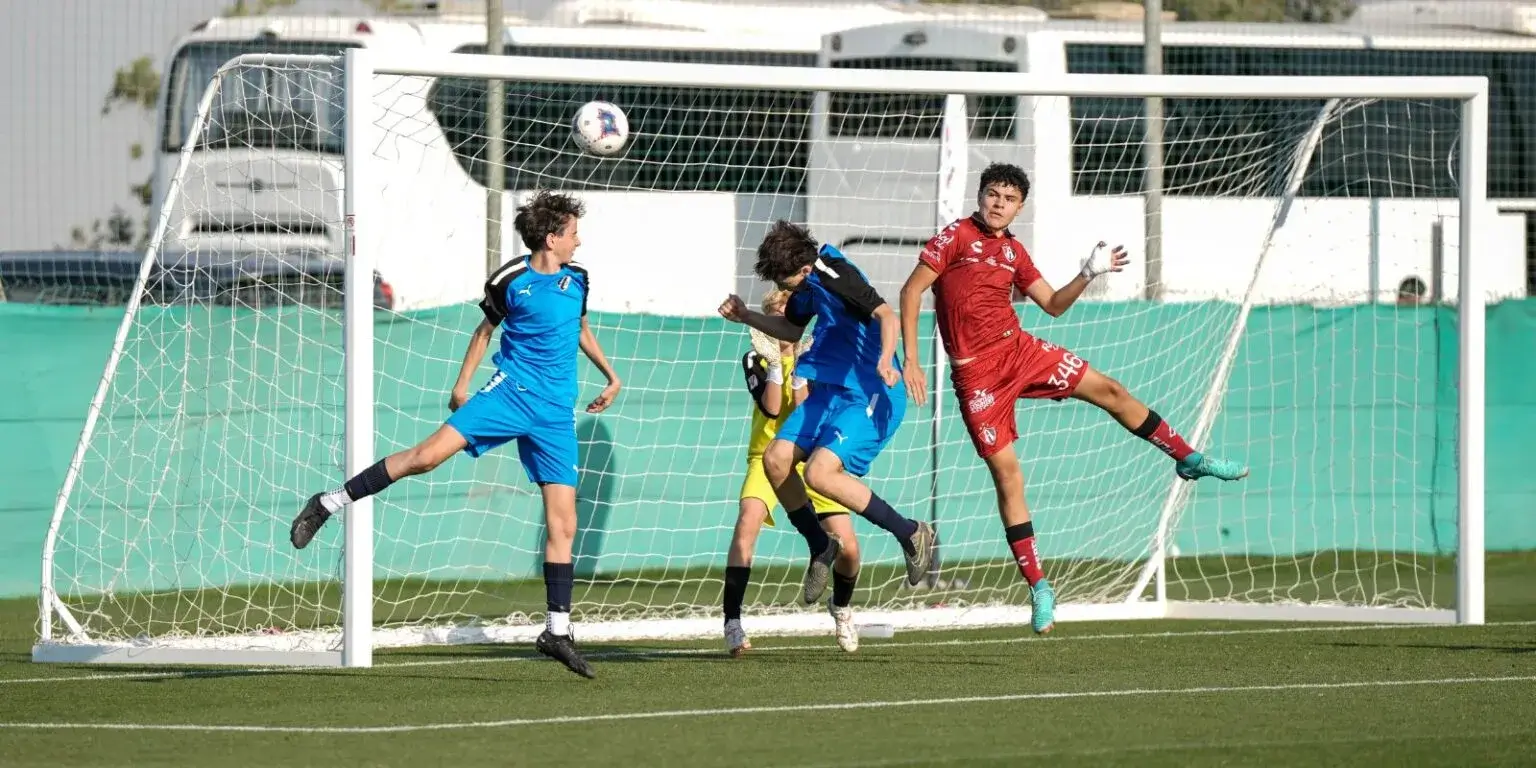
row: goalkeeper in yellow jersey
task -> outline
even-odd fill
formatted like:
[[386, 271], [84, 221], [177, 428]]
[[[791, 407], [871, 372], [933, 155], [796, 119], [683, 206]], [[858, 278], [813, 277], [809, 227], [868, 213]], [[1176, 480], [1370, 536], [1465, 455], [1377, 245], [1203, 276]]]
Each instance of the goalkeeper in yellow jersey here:
[[[751, 648], [740, 619], [756, 543], [762, 524], [775, 525], [771, 510], [779, 503], [763, 468], [763, 453], [788, 415], [809, 394], [809, 383], [793, 375], [797, 351], [794, 344], [773, 339], [755, 329], [750, 331], [753, 347], [741, 359], [746, 386], [752, 398], [752, 422], [747, 457], [747, 469], [740, 493], [739, 511], [728, 556], [723, 588], [724, 633], [728, 651], [735, 658]], [[849, 514], [845, 507], [806, 488], [813, 509], [786, 512], [791, 522], [812, 547], [812, 555], [827, 549], [813, 545], [827, 541], [819, 519], [830, 516]], [[763, 299], [762, 308], [766, 315], [782, 315], [790, 294], [782, 290], [773, 290]], [[830, 562], [817, 569], [820, 579], [807, 579], [806, 603], [814, 603], [825, 588]], [[838, 553], [838, 560], [854, 559], [849, 570], [857, 573], [856, 548], [851, 551], [829, 550]]]

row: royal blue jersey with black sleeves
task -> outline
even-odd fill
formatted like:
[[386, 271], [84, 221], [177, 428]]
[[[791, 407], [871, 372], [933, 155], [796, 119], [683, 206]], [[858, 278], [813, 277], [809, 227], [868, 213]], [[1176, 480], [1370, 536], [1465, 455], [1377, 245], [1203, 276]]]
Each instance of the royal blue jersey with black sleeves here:
[[[872, 315], [885, 301], [869, 283], [862, 271], [833, 246], [823, 245], [803, 286], [792, 295], [785, 309], [786, 320], [804, 328], [814, 317], [816, 323], [811, 347], [797, 362], [796, 372], [803, 378], [866, 392], [880, 392], [887, 388], [878, 373], [881, 344], [880, 322]], [[893, 357], [893, 365], [901, 371], [899, 354]]]
[[577, 396], [577, 358], [583, 317], [586, 313], [589, 288], [589, 273], [576, 262], [567, 263], [549, 275], [533, 270], [527, 257], [518, 257], [506, 263], [485, 282], [485, 297], [479, 304], [487, 320], [500, 328], [500, 345], [492, 360], [512, 383], [557, 407], [574, 409]]

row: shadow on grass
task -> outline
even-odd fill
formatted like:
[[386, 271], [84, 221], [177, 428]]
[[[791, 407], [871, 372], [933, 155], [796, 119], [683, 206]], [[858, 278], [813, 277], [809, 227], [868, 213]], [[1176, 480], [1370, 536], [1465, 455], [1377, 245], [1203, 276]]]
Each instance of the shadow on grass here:
[[1529, 654], [1536, 653], [1536, 640], [1517, 645], [1503, 644], [1455, 643], [1425, 643], [1421, 642], [1407, 643], [1357, 642], [1335, 641], [1326, 644], [1336, 647], [1349, 648], [1393, 649], [1417, 649], [1437, 651], [1471, 652], [1486, 652], [1508, 654]]

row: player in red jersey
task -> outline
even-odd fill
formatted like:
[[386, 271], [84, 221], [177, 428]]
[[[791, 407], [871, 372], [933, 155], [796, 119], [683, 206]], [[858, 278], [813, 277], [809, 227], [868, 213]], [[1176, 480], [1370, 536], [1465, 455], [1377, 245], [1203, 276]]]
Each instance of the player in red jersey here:
[[1247, 468], [1237, 462], [1207, 457], [1191, 448], [1171, 426], [1117, 382], [1067, 350], [1023, 331], [1012, 303], [1016, 295], [1027, 296], [1054, 318], [1068, 310], [1095, 276], [1122, 270], [1130, 262], [1122, 246], [1107, 251], [1102, 241], [1082, 264], [1080, 274], [1057, 290], [1042, 277], [1025, 249], [1008, 228], [1024, 205], [1030, 188], [1027, 175], [1017, 166], [996, 163], [983, 170], [978, 191], [978, 211], [970, 217], [953, 222], [928, 242], [900, 294], [906, 387], [919, 407], [926, 402], [927, 385], [918, 345], [917, 328], [922, 294], [933, 287], [937, 322], [951, 365], [951, 377], [967, 430], [993, 478], [1007, 540], [1021, 572], [1032, 590], [1034, 631], [1041, 634], [1053, 628], [1055, 595], [1040, 566], [1030, 514], [1025, 502], [1023, 477], [1013, 446], [1017, 436], [1015, 404], [1018, 399], [1078, 399], [1096, 405], [1137, 436], [1148, 441], [1174, 460], [1177, 476], [1189, 480], [1209, 476], [1231, 481], [1247, 476]]

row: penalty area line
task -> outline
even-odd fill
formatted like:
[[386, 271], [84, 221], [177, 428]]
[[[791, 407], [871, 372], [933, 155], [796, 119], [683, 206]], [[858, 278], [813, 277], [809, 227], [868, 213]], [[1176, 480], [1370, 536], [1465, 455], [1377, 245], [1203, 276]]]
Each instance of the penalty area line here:
[[1184, 695], [1208, 695], [1302, 691], [1332, 691], [1353, 689], [1536, 682], [1536, 675], [1479, 677], [1278, 684], [1023, 693], [958, 697], [704, 709], [683, 709], [477, 721], [367, 726], [303, 726], [133, 723], [0, 722], [0, 730], [86, 730], [316, 734], [376, 734], [522, 727], [527, 726], [583, 724], [590, 723], [785, 713], [847, 711], [1007, 702]]

